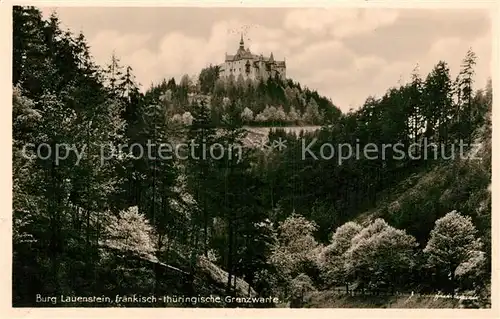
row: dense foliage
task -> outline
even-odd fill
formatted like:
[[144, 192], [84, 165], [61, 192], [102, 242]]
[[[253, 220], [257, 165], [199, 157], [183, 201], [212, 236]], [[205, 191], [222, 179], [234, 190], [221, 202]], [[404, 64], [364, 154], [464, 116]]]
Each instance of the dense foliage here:
[[[302, 306], [307, 294], [323, 290], [390, 292], [472, 292], [488, 300], [491, 269], [491, 81], [485, 90], [473, 91], [475, 55], [469, 50], [457, 78], [452, 80], [446, 62], [440, 61], [424, 79], [415, 70], [411, 82], [391, 89], [380, 98], [369, 97], [359, 109], [343, 114], [328, 100], [290, 80], [269, 79], [265, 82], [219, 79], [217, 66], [201, 70], [198, 80], [184, 76], [178, 85], [173, 79], [154, 85], [142, 94], [130, 68], [121, 65], [120, 59], [112, 54], [109, 65], [101, 67], [94, 63], [84, 36], [62, 30], [56, 14], [44, 21], [38, 8], [14, 7], [13, 44], [13, 302], [15, 306], [51, 306], [35, 302], [35, 295], [61, 295], [172, 294], [192, 296], [203, 294], [276, 296], [294, 306]], [[289, 134], [278, 128], [269, 134], [270, 143], [279, 140], [287, 142], [282, 151], [245, 147], [246, 125], [277, 125], [318, 124], [324, 127], [315, 133]], [[202, 147], [168, 158], [159, 157], [163, 146], [185, 142], [236, 150], [207, 158]], [[368, 145], [398, 144], [403, 153], [390, 146], [385, 153], [349, 155], [346, 147], [333, 154], [324, 144], [357, 146], [362, 149]], [[465, 141], [464, 156], [459, 156], [457, 141]], [[423, 158], [437, 149], [439, 156]], [[147, 157], [140, 153], [141, 147], [150, 152]]]
[[196, 100], [203, 99], [208, 101], [212, 123], [218, 126], [223, 125], [223, 116], [229, 112], [237, 114], [245, 125], [270, 125], [274, 126], [307, 124], [312, 125], [318, 125], [335, 122], [339, 117], [341, 113], [339, 109], [333, 105], [331, 101], [321, 96], [315, 91], [305, 88], [291, 80], [283, 81], [279, 78], [269, 78], [265, 80], [253, 81], [249, 79], [245, 80], [241, 75], [237, 79], [233, 77], [219, 78], [219, 66], [209, 66], [201, 71], [198, 80], [185, 74], [177, 84], [175, 79], [165, 80], [160, 84], [150, 88], [149, 92], [152, 98], [157, 100], [164, 96], [173, 102], [171, 110], [177, 117], [189, 116], [196, 107]]

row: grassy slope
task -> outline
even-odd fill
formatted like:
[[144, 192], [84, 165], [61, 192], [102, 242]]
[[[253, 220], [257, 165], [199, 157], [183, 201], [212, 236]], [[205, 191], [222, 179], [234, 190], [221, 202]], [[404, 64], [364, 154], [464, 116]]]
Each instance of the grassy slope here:
[[491, 194], [491, 131], [486, 127], [482, 127], [476, 134], [474, 143], [481, 145], [475, 157], [481, 159], [463, 159], [458, 156], [454, 159], [447, 160], [427, 170], [423, 170], [419, 173], [414, 174], [396, 186], [383, 192], [376, 206], [358, 216], [357, 222], [366, 223], [378, 217], [383, 218], [397, 227], [406, 229], [410, 233], [423, 232], [430, 232], [436, 220], [453, 210], [472, 216], [477, 228], [484, 230], [492, 228], [489, 223]]
[[307, 304], [307, 308], [462, 308], [466, 306], [459, 300], [456, 300], [440, 298], [399, 296], [354, 296], [336, 295], [330, 292], [318, 292], [311, 295]]
[[[389, 223], [405, 229], [410, 233], [417, 232], [430, 232], [436, 220], [452, 210], [471, 215], [476, 225], [483, 237], [488, 242], [491, 235], [491, 138], [491, 126], [485, 126], [477, 131], [475, 135], [475, 143], [480, 143], [481, 147], [477, 155], [482, 160], [463, 159], [459, 158], [442, 163], [434, 167], [411, 176], [395, 187], [384, 191], [375, 207], [359, 215], [356, 221], [365, 224], [379, 217], [386, 219]], [[312, 294], [306, 303], [306, 307], [361, 308], [475, 308], [475, 302], [446, 299], [436, 299], [427, 297], [389, 296], [354, 296], [336, 295], [329, 291], [320, 291]]]

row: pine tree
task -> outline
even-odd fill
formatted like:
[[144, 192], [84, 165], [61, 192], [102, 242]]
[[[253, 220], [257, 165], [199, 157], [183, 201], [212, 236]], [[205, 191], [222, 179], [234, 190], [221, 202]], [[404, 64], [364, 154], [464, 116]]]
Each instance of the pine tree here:
[[412, 81], [408, 89], [408, 108], [411, 126], [411, 129], [409, 133], [413, 136], [413, 142], [416, 143], [419, 141], [421, 132], [423, 128], [422, 124], [423, 120], [422, 115], [423, 84], [419, 74], [418, 73], [418, 66], [413, 70], [412, 77]]
[[425, 83], [425, 96], [423, 113], [426, 121], [426, 130], [425, 137], [430, 141], [447, 144], [450, 130], [450, 121], [452, 114], [452, 104], [451, 95], [452, 89], [448, 66], [445, 62], [440, 61], [428, 76]]
[[473, 85], [474, 67], [476, 63], [476, 54], [470, 49], [469, 49], [462, 63], [460, 72], [457, 78], [457, 90], [460, 98], [458, 102], [458, 110], [457, 118], [460, 124], [460, 138], [466, 138], [469, 145], [472, 141], [473, 121], [474, 108], [473, 101]]
[[120, 59], [116, 56], [117, 55], [113, 52], [110, 63], [108, 64], [106, 69], [107, 81], [110, 88], [112, 94], [119, 96], [119, 86], [120, 80], [123, 75], [123, 66], [120, 65]]
[[141, 117], [139, 123], [139, 128], [138, 141], [145, 152], [136, 152], [133, 156], [138, 174], [139, 205], [139, 211], [146, 214], [151, 221], [158, 233], [157, 249], [160, 250], [164, 248], [164, 240], [171, 239], [176, 236], [177, 227], [185, 217], [176, 216], [176, 212], [171, 208], [171, 200], [177, 196], [175, 190], [178, 175], [175, 154], [168, 153], [163, 153], [162, 149], [168, 149], [173, 148], [173, 139], [172, 132], [167, 124], [167, 120], [165, 116], [165, 109], [160, 105], [149, 105], [142, 107], [140, 111]]
[[[210, 111], [205, 101], [201, 100], [197, 105], [193, 111], [193, 121], [189, 129], [188, 138], [189, 142], [196, 146], [193, 152], [189, 155], [187, 172], [188, 176], [188, 184], [199, 206], [196, 212], [200, 212], [201, 216], [193, 215], [194, 233], [201, 229], [203, 232], [202, 245], [204, 254], [207, 255], [209, 246], [209, 228], [213, 217], [213, 209], [211, 209], [211, 203], [214, 199], [212, 194], [213, 190], [213, 180], [215, 172], [213, 160], [208, 152], [215, 142], [216, 136], [216, 130], [211, 120]], [[198, 246], [197, 239], [193, 243], [194, 247]]]

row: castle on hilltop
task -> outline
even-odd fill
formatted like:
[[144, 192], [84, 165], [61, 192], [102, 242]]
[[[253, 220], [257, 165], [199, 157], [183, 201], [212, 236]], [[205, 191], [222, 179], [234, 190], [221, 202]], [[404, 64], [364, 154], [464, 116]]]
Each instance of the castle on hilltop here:
[[267, 80], [267, 78], [277, 76], [284, 80], [286, 79], [286, 65], [285, 61], [278, 61], [274, 59], [272, 51], [269, 57], [264, 57], [262, 54], [258, 55], [252, 54], [248, 47], [245, 50], [243, 36], [241, 36], [240, 45], [235, 55], [228, 55], [226, 52], [225, 61], [220, 67], [220, 76], [227, 78], [234, 77], [235, 81], [242, 74], [243, 79], [260, 80]]

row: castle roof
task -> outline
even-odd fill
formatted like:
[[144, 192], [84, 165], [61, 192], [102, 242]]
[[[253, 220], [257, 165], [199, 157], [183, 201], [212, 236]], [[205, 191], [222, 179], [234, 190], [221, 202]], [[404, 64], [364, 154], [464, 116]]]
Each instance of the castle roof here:
[[235, 55], [230, 55], [226, 54], [225, 61], [226, 62], [230, 62], [242, 60], [244, 59], [249, 60], [257, 61], [261, 60], [265, 62], [274, 63], [279, 66], [285, 66], [285, 61], [275, 61], [272, 51], [269, 57], [265, 57], [261, 55], [252, 54], [249, 48], [245, 49], [244, 44], [243, 38], [241, 35], [240, 45]]
[[238, 61], [243, 59], [250, 60], [258, 61], [262, 59], [262, 61], [271, 63], [275, 63], [280, 66], [284, 66], [285, 65], [285, 61], [278, 61], [274, 59], [273, 55], [267, 57], [259, 55], [253, 54], [248, 50], [242, 51], [238, 50], [238, 52], [234, 55], [230, 55], [226, 54], [225, 61], [228, 62]]

